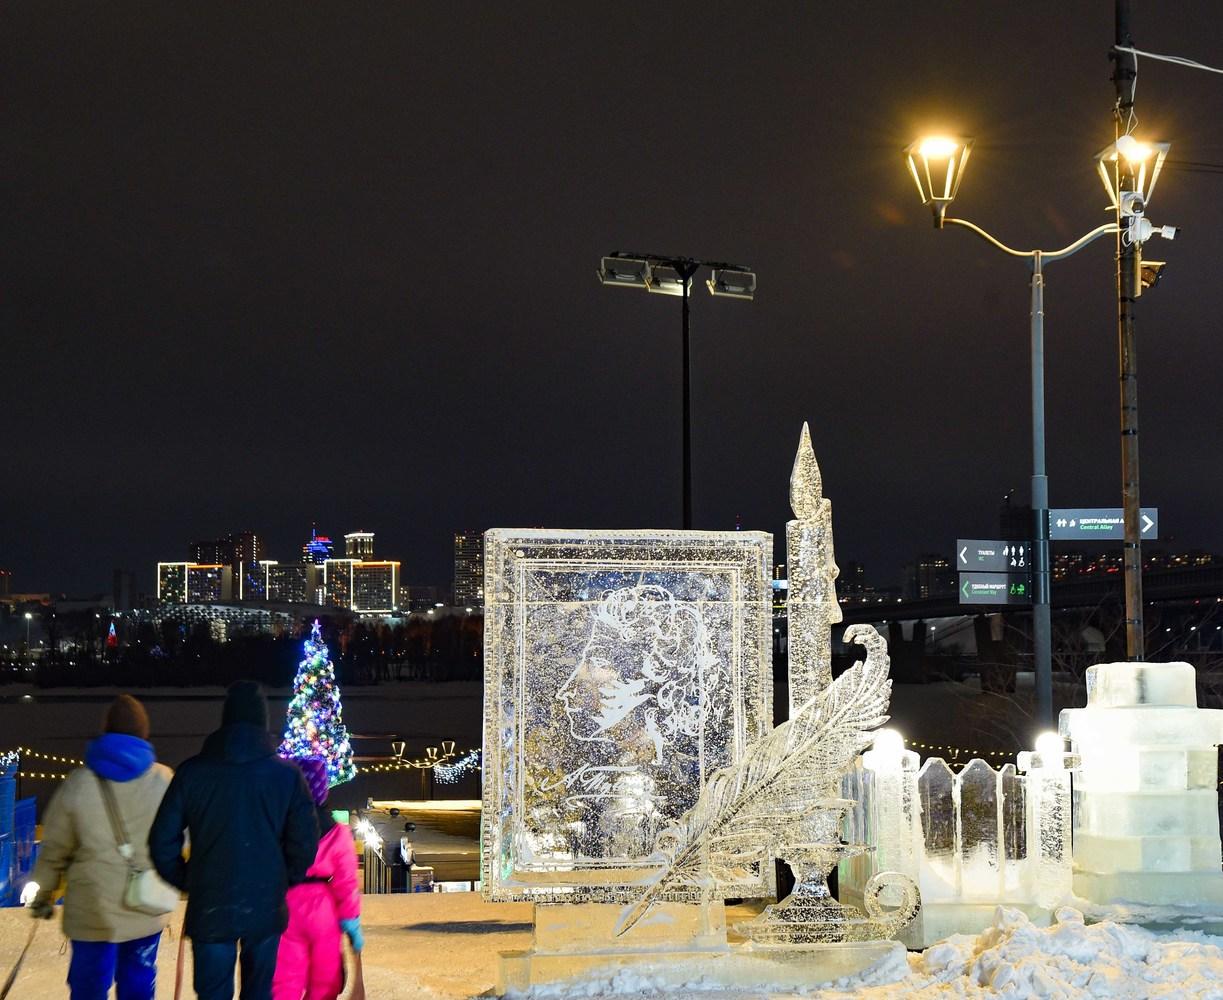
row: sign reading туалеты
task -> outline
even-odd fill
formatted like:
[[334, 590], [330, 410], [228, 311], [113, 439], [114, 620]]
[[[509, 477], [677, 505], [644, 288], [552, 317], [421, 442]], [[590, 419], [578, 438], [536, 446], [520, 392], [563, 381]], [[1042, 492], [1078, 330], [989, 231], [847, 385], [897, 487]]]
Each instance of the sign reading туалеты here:
[[1031, 543], [1027, 541], [967, 539], [956, 539], [956, 565], [961, 572], [1014, 572], [1023, 573], [1030, 570]]
[[[1124, 540], [1124, 513], [1122, 508], [1066, 508], [1049, 510], [1049, 536], [1051, 540]], [[1142, 539], [1158, 538], [1158, 509], [1144, 507], [1140, 509], [1139, 523]]]

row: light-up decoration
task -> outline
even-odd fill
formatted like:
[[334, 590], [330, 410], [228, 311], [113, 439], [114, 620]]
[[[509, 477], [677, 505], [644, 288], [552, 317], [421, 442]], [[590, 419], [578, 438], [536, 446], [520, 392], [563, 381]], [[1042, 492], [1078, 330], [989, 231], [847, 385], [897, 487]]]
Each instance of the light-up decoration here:
[[378, 852], [382, 849], [383, 841], [374, 824], [366, 818], [361, 818], [354, 825], [353, 833], [355, 838], [362, 841], [367, 849]]
[[0, 753], [0, 778], [8, 778], [18, 770], [20, 763], [20, 754], [16, 751], [5, 751]]
[[437, 764], [433, 766], [433, 773], [436, 780], [444, 784], [456, 784], [466, 773], [478, 771], [480, 767], [481, 755], [478, 750], [471, 750], [463, 757], [451, 763]]
[[316, 619], [311, 634], [304, 642], [304, 659], [300, 662], [294, 681], [294, 694], [287, 711], [287, 722], [279, 754], [287, 758], [322, 757], [327, 763], [330, 787], [353, 779], [356, 775], [348, 733], [342, 721], [342, 708], [333, 665], [329, 659], [327, 646], [323, 643], [319, 623]]

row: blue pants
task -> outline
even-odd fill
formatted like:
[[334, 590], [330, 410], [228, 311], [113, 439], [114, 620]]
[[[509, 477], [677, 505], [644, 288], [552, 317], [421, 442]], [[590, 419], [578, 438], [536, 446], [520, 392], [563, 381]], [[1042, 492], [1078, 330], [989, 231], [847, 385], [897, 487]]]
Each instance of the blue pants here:
[[156, 982], [156, 966], [160, 932], [151, 936], [122, 943], [72, 941], [67, 983], [70, 989], [71, 1000], [107, 1000], [113, 983], [116, 987], [118, 1000], [153, 1000]]
[[210, 942], [192, 940], [194, 967], [193, 985], [199, 1000], [232, 1000], [235, 959], [239, 961], [241, 973], [240, 1000], [271, 1000], [272, 983], [277, 961], [280, 934], [257, 939], [242, 939], [240, 959], [238, 955], [238, 941]]

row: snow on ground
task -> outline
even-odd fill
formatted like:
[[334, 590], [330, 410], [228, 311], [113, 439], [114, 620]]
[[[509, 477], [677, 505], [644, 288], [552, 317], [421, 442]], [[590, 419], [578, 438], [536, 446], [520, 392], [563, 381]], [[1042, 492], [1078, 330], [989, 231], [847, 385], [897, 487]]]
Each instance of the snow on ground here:
[[[1036, 928], [1020, 912], [999, 908], [993, 925], [978, 935], [956, 935], [908, 958], [907, 974], [900, 981], [882, 985], [862, 981], [837, 984], [840, 988], [812, 990], [805, 997], [844, 1000], [978, 998], [982, 997], [1045, 998], [1097, 997], [1121, 1000], [1144, 998], [1223, 1000], [1223, 939], [1192, 931], [1159, 934], [1107, 921], [1085, 925], [1078, 911], [1065, 907], [1052, 927]], [[363, 922], [368, 928], [364, 964], [368, 1000], [457, 1000], [486, 992], [494, 985], [497, 951], [529, 946], [532, 908], [526, 904], [486, 904], [474, 893], [366, 897]], [[67, 962], [57, 924], [42, 924], [12, 995], [16, 997], [64, 997]], [[534, 997], [660, 996], [645, 974], [624, 973], [612, 980], [595, 979], [575, 987], [536, 989]], [[0, 910], [0, 977], [7, 973], [24, 943], [32, 921], [23, 910]], [[763, 988], [749, 992], [712, 990], [698, 982], [664, 993], [671, 1000], [750, 1000], [794, 996]], [[172, 997], [176, 943], [166, 940], [161, 953], [158, 996]], [[189, 956], [184, 995], [191, 996]]]

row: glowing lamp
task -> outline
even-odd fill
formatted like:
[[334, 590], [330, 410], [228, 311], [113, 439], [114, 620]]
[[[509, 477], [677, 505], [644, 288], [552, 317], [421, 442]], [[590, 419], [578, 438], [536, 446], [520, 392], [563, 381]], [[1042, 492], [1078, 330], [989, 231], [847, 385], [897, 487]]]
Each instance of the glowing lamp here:
[[1098, 153], [1095, 158], [1101, 179], [1110, 200], [1110, 208], [1117, 209], [1120, 166], [1123, 161], [1134, 174], [1133, 190], [1141, 200], [1143, 207], [1150, 200], [1159, 174], [1170, 149], [1170, 142], [1142, 142], [1129, 135], [1124, 135]]
[[664, 264], [653, 264], [647, 271], [646, 281], [648, 290], [653, 293], [679, 296], [684, 294], [684, 278], [676, 267]]
[[898, 757], [904, 752], [904, 740], [900, 733], [893, 729], [881, 729], [876, 733], [872, 745], [872, 749], [881, 756]]
[[597, 274], [601, 283], [607, 285], [634, 288], [647, 288], [650, 271], [650, 265], [644, 259], [610, 256], [603, 257]]
[[726, 268], [720, 268], [712, 270], [712, 275], [706, 282], [711, 295], [734, 298], [751, 301], [754, 297], [756, 286], [756, 276], [753, 272], [742, 270]]
[[955, 198], [972, 145], [973, 139], [938, 136], [918, 139], [905, 149], [906, 163], [915, 182], [923, 204], [931, 208], [936, 228], [942, 228], [946, 208]]

